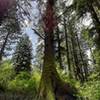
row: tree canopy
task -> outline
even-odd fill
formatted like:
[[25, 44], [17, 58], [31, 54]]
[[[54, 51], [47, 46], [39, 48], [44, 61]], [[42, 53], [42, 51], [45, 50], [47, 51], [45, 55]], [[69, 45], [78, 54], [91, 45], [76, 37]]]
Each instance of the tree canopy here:
[[[27, 94], [30, 100], [33, 98], [36, 100], [100, 100], [100, 84], [99, 86], [100, 80], [100, 39], [100, 1], [98, 0], [39, 0], [0, 0], [0, 91], [12, 95], [13, 93], [17, 94], [20, 99], [19, 94], [26, 97], [25, 95]], [[35, 48], [32, 46], [33, 40], [37, 37], [32, 38], [30, 34], [34, 34], [38, 36], [38, 41], [35, 46], [36, 50], [36, 54], [33, 50]], [[28, 34], [24, 31], [28, 29]], [[33, 97], [30, 99], [29, 94]], [[30, 32], [33, 31], [33, 33]]]

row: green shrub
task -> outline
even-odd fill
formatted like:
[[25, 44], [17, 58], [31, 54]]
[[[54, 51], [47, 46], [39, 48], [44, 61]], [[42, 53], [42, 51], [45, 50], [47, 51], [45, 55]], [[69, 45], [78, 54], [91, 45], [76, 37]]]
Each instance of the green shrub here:
[[6, 60], [8, 61], [4, 61], [2, 65], [0, 67], [0, 91], [8, 93], [8, 92], [11, 93], [25, 94], [29, 94], [36, 95], [38, 90], [40, 80], [40, 76], [41, 76], [39, 71], [36, 69], [31, 73], [23, 71], [18, 74], [16, 74], [13, 66], [10, 60]]
[[4, 62], [0, 67], [0, 91], [6, 91], [8, 86], [8, 83], [13, 79], [15, 75], [11, 62], [8, 60]]
[[8, 87], [9, 91], [17, 93], [27, 94], [31, 94], [32, 93], [34, 95], [38, 94], [37, 93], [38, 85], [40, 80], [40, 76], [38, 72], [33, 72], [33, 74], [29, 74], [28, 72], [20, 72], [15, 78], [15, 79], [9, 82]]
[[80, 92], [83, 97], [88, 97], [89, 100], [100, 100], [100, 81], [97, 77], [99, 76], [95, 76], [99, 74], [97, 74], [93, 74], [89, 77], [91, 78], [88, 80], [91, 80], [86, 83], [81, 87], [80, 88]]

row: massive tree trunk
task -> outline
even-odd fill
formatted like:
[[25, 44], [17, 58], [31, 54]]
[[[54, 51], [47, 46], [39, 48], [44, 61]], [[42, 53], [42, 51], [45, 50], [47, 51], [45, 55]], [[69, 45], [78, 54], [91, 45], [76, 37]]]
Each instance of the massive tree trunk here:
[[61, 80], [60, 76], [59, 76], [57, 71], [56, 68], [55, 60], [54, 51], [54, 24], [55, 23], [54, 20], [54, 13], [53, 8], [54, 4], [54, 0], [48, 0], [47, 5], [46, 13], [45, 13], [46, 15], [44, 19], [45, 21], [44, 20], [45, 26], [44, 30], [45, 32], [45, 44], [44, 59], [44, 63], [42, 75], [39, 89], [39, 94], [38, 99], [41, 100], [74, 100], [76, 99], [73, 94], [74, 94], [75, 90], [74, 88], [73, 88], [68, 84]]
[[74, 88], [73, 88], [68, 84], [62, 81], [60, 78], [56, 69], [54, 54], [53, 39], [53, 32], [51, 33], [46, 33], [45, 44], [45, 50], [44, 63], [42, 75], [39, 93], [39, 100], [73, 100], [77, 99], [73, 96], [74, 90]]

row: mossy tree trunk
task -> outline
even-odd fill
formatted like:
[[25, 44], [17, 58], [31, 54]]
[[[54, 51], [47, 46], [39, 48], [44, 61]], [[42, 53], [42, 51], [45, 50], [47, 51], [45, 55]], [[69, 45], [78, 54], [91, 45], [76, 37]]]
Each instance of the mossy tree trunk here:
[[47, 4], [47, 8], [45, 14], [44, 20], [45, 26], [44, 30], [45, 32], [45, 44], [44, 59], [44, 63], [42, 75], [39, 89], [39, 93], [38, 100], [75, 100], [75, 97], [73, 96], [74, 92], [74, 89], [68, 84], [67, 84], [61, 80], [56, 69], [55, 59], [54, 52], [54, 33], [55, 21], [53, 8], [54, 4], [54, 0], [48, 0]]
[[47, 35], [46, 33], [45, 44], [45, 50], [44, 54], [45, 52], [44, 61], [43, 71], [42, 74], [41, 82], [40, 86], [41, 84], [40, 90], [41, 88], [40, 92], [40, 96], [44, 97], [43, 98], [43, 100], [56, 100], [54, 99], [54, 95], [53, 91], [54, 93], [54, 88], [55, 86], [53, 85], [57, 84], [54, 82], [57, 80], [54, 80], [58, 77], [57, 72], [55, 67], [57, 66], [55, 66], [54, 57], [53, 42], [53, 33], [48, 33]]
[[41, 80], [39, 91], [39, 100], [73, 100], [77, 99], [73, 96], [74, 92], [75, 92], [73, 87], [72, 87], [68, 84], [61, 80], [56, 69], [55, 59], [54, 54], [53, 39], [53, 33], [48, 33], [47, 35], [46, 33], [45, 44], [45, 50], [44, 63], [42, 75]]

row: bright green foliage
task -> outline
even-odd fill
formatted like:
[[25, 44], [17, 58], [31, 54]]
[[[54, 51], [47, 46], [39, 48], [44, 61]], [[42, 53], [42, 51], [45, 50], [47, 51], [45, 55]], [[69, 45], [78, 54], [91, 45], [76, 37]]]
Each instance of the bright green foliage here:
[[80, 82], [75, 80], [74, 78], [70, 78], [69, 76], [64, 70], [58, 69], [58, 72], [61, 78], [66, 82], [70, 84], [74, 87], [79, 88], [80, 86]]
[[9, 61], [5, 61], [0, 67], [0, 91], [5, 92], [16, 93], [20, 94], [18, 93], [25, 94], [31, 94], [36, 96], [38, 90], [40, 79], [40, 72], [37, 70], [36, 70], [31, 73], [30, 73], [23, 71], [16, 75], [13, 67], [11, 62]]
[[100, 81], [97, 73], [93, 73], [90, 77], [88, 82], [87, 82], [81, 87], [80, 88], [80, 92], [81, 96], [86, 97], [90, 100], [100, 100]]
[[90, 37], [93, 37], [93, 33], [90, 31], [88, 30], [90, 29], [83, 29], [82, 32], [82, 36], [85, 40], [89, 46], [89, 47], [93, 47], [94, 43], [93, 40], [94, 39]]
[[89, 80], [90, 81], [88, 81], [83, 84], [81, 84], [77, 81], [68, 77], [69, 76], [65, 73], [64, 72], [64, 71], [58, 69], [59, 74], [60, 72], [60, 77], [68, 83], [71, 84], [71, 85], [76, 87], [78, 91], [78, 92], [77, 96], [85, 98], [88, 98], [88, 100], [100, 100], [100, 81], [99, 78], [100, 80], [99, 73], [96, 72], [90, 75]]
[[10, 61], [5, 61], [0, 67], [0, 91], [4, 92], [5, 91], [7, 90], [8, 84], [8, 83], [14, 78], [15, 74], [14, 70]]
[[91, 81], [87, 83], [82, 87], [81, 88], [81, 93], [83, 97], [88, 97], [89, 99], [90, 100], [100, 100], [100, 81]]
[[17, 93], [28, 94], [26, 93], [31, 94], [32, 92], [33, 96], [35, 94], [36, 95], [38, 87], [39, 81], [40, 81], [40, 77], [39, 73], [35, 72], [34, 71], [32, 75], [27, 72], [22, 72], [20, 73], [16, 76], [14, 80], [10, 81], [8, 85], [8, 89], [13, 92]]
[[[32, 73], [24, 72], [26, 71], [20, 72], [20, 73], [16, 75], [13, 68], [11, 61], [7, 60], [9, 61], [5, 61], [0, 67], [0, 91], [14, 93], [23, 94], [27, 94], [27, 95], [29, 94], [35, 97], [36, 95], [37, 97], [39, 85], [40, 81], [41, 75], [39, 70], [35, 69], [34, 70]], [[58, 70], [57, 68], [59, 75], [60, 73], [60, 77], [68, 83], [72, 85], [73, 86], [75, 86], [78, 90], [78, 94], [79, 92], [78, 96], [84, 97], [88, 97], [89, 100], [99, 100], [100, 98], [100, 87], [99, 74], [96, 73], [98, 72], [96, 72], [89, 77], [89, 81], [84, 83], [82, 86], [78, 81], [77, 81], [68, 77], [68, 75], [62, 70], [58, 68]]]
[[100, 74], [100, 50], [96, 50], [98, 49], [94, 50], [94, 53], [96, 61], [96, 72], [97, 70]]

